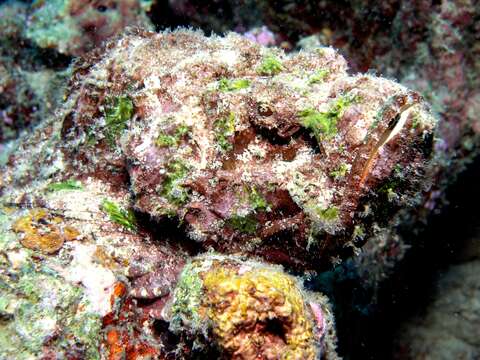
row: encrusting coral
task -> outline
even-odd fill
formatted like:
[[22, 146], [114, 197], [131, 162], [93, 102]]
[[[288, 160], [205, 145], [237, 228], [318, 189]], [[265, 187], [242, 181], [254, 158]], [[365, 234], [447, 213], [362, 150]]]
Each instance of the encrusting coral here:
[[69, 226], [59, 226], [62, 222], [62, 218], [48, 213], [45, 209], [32, 209], [29, 214], [19, 219], [14, 223], [12, 228], [15, 232], [24, 234], [20, 241], [24, 247], [41, 251], [45, 253], [56, 253], [63, 245], [64, 241], [68, 241], [73, 240], [81, 234], [74, 228]]
[[[75, 64], [67, 98], [55, 116], [46, 119], [31, 133], [10, 144], [0, 158], [0, 247], [7, 267], [18, 273], [24, 264], [40, 264], [81, 291], [77, 295], [82, 311], [95, 315], [87, 334], [53, 316], [35, 346], [18, 345], [26, 357], [60, 353], [67, 356], [116, 359], [149, 356], [161, 359], [188, 358], [199, 353], [233, 359], [336, 359], [334, 328], [326, 298], [304, 290], [299, 281], [285, 271], [318, 270], [347, 255], [379, 231], [394, 231], [393, 224], [423, 201], [431, 165], [434, 121], [421, 97], [394, 82], [369, 75], [348, 75], [345, 60], [330, 47], [287, 55], [277, 49], [267, 49], [233, 33], [220, 38], [182, 29], [163, 33], [132, 31], [92, 52]], [[20, 318], [14, 313], [2, 327], [13, 333]], [[91, 335], [101, 326], [100, 348], [94, 346]], [[53, 329], [67, 336], [77, 347], [68, 347]], [[55, 247], [45, 240], [54, 234], [61, 240]], [[62, 310], [62, 319], [74, 316], [70, 308]], [[76, 236], [65, 238], [65, 229], [76, 229]]]
[[258, 354], [262, 354], [264, 359], [316, 359], [321, 356], [325, 339], [329, 342], [333, 340], [327, 330], [333, 326], [331, 315], [324, 298], [303, 292], [296, 279], [284, 273], [281, 269], [251, 261], [245, 261], [237, 258], [214, 255], [206, 255], [192, 260], [183, 270], [178, 281], [169, 310], [170, 328], [174, 333], [187, 331], [187, 336], [194, 339], [196, 348], [206, 347], [213, 340], [223, 357], [239, 359], [257, 359]]

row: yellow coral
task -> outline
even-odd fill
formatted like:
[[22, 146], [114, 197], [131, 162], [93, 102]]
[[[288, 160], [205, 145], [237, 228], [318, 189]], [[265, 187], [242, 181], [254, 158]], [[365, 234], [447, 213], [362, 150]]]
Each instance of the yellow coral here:
[[22, 233], [23, 237], [19, 240], [24, 247], [34, 250], [38, 250], [48, 254], [56, 253], [63, 245], [65, 241], [70, 241], [76, 239], [80, 234], [77, 229], [67, 225], [62, 224], [62, 218], [49, 213], [44, 209], [32, 209], [29, 214], [18, 219], [12, 226], [12, 230], [18, 233]]
[[291, 277], [279, 271], [268, 268], [254, 268], [243, 271], [218, 263], [213, 265], [211, 269], [204, 274], [203, 284], [205, 293], [201, 306], [213, 324], [213, 331], [221, 348], [236, 359], [314, 359], [317, 353], [313, 328], [303, 301], [302, 294]]

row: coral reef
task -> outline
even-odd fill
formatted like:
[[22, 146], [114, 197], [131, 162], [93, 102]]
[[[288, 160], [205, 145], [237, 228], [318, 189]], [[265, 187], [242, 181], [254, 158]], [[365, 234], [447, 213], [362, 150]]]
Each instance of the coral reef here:
[[[90, 310], [84, 299], [82, 289], [66, 282], [54, 274], [49, 267], [38, 264], [28, 263], [17, 269], [9, 269], [10, 263], [5, 263], [6, 259], [2, 258], [0, 308], [1, 319], [0, 330], [1, 357], [7, 359], [23, 359], [34, 358], [43, 353], [44, 357], [61, 356], [72, 358], [86, 358], [93, 359], [98, 358], [99, 335], [101, 328], [100, 316], [95, 312]], [[51, 348], [55, 345], [55, 351], [45, 349], [46, 345]]]
[[50, 114], [61, 103], [70, 73], [71, 56], [83, 55], [89, 50], [99, 45], [104, 41], [120, 34], [127, 26], [153, 27], [145, 13], [151, 8], [151, 1], [79, 1], [58, 0], [54, 1], [36, 1], [30, 2], [8, 1], [0, 3], [0, 143], [15, 138], [23, 129], [31, 127]]
[[[345, 60], [330, 48], [288, 55], [277, 49], [268, 49], [235, 34], [207, 38], [197, 32], [178, 30], [159, 34], [134, 30], [76, 62], [65, 103], [53, 116], [45, 118], [33, 131], [8, 144], [0, 158], [0, 201], [2, 205], [1, 252], [10, 278], [20, 278], [26, 265], [37, 269], [31, 276], [41, 276], [43, 269], [77, 295], [58, 311], [32, 347], [28, 341], [17, 346], [27, 356], [47, 357], [57, 352], [69, 357], [110, 358], [181, 358], [200, 353], [227, 358], [336, 358], [333, 321], [326, 298], [304, 290], [300, 280], [263, 261], [285, 264], [287, 270], [317, 270], [350, 253], [376, 233], [390, 231], [403, 214], [422, 204], [432, 162], [434, 120], [420, 96], [389, 80], [367, 75], [348, 76]], [[14, 295], [1, 303], [10, 312], [3, 324], [12, 335], [21, 328], [22, 317], [11, 309], [17, 302]], [[89, 326], [72, 321], [79, 310], [88, 314]], [[37, 313], [51, 310], [36, 296]], [[8, 282], [12, 295], [20, 291], [17, 283]], [[212, 248], [219, 252], [195, 256]]]
[[53, 48], [62, 54], [73, 55], [80, 55], [97, 46], [107, 39], [119, 34], [128, 26], [139, 26], [148, 29], [151, 25], [145, 14], [152, 4], [152, 0], [116, 0], [94, 1], [88, 0], [84, 1], [54, 0], [52, 1], [33, 1], [27, 18], [28, 26], [25, 33], [26, 38], [42, 48]]
[[[73, 278], [75, 270], [86, 271], [85, 264], [74, 269], [81, 257], [88, 256], [86, 252], [81, 254], [77, 251], [72, 251], [73, 261], [70, 269], [63, 266], [67, 260], [62, 249], [63, 240], [70, 240], [73, 245], [64, 245], [72, 248], [78, 246], [78, 233], [66, 230], [61, 236], [58, 229], [60, 218], [48, 219], [55, 224], [38, 224], [48, 215], [42, 210], [29, 210], [27, 215], [15, 208], [3, 207], [0, 211], [0, 248], [1, 254], [0, 279], [0, 328], [1, 358], [24, 359], [37, 357], [41, 354], [48, 358], [54, 355], [73, 358], [84, 357], [93, 359], [98, 357], [99, 335], [101, 328], [101, 286], [106, 284], [108, 276], [102, 281], [96, 280], [97, 284], [95, 290], [77, 286]], [[25, 232], [25, 236], [19, 241], [15, 233], [8, 229]], [[44, 235], [42, 229], [33, 227], [32, 220], [37, 225], [48, 228]], [[61, 254], [57, 257], [48, 255], [60, 250]], [[104, 276], [109, 274], [98, 272], [95, 276]]]
[[44, 253], [50, 254], [58, 251], [63, 245], [65, 241], [75, 240], [80, 234], [75, 228], [68, 226], [63, 227], [58, 225], [62, 223], [62, 218], [50, 214], [44, 209], [32, 209], [29, 214], [17, 220], [12, 226], [12, 230], [23, 235], [19, 241], [23, 246], [30, 249], [39, 250]]
[[63, 57], [34, 47], [24, 36], [28, 6], [24, 3], [10, 1], [0, 4], [0, 151], [4, 141], [17, 137], [21, 130], [36, 123], [54, 110], [58, 105], [63, 93], [67, 79], [70, 75], [67, 69], [68, 60]]
[[[209, 255], [194, 259], [186, 265], [180, 276], [169, 311], [172, 332], [187, 330], [187, 336], [194, 338], [194, 347], [198, 348], [212, 343], [211, 337], [222, 355], [238, 359], [255, 359], [261, 353], [265, 359], [315, 359], [320, 357], [324, 347], [323, 342], [326, 336], [325, 332], [333, 326], [332, 319], [324, 298], [306, 295], [293, 277], [286, 275], [278, 268], [274, 268], [250, 261], [242, 261], [236, 258]], [[329, 343], [331, 348], [332, 339], [328, 339]]]
[[[419, 225], [446, 202], [446, 189], [478, 153], [478, 32], [479, 8], [475, 1], [290, 1], [135, 1], [54, 1], [8, 1], [0, 3], [0, 358], [25, 358], [188, 358], [193, 356], [253, 358], [253, 352], [276, 359], [278, 352], [307, 359], [313, 353], [335, 358], [333, 327], [325, 297], [303, 290], [302, 281], [331, 298], [344, 339], [354, 337], [364, 347], [354, 313], [370, 321], [380, 288], [398, 267], [408, 250], [414, 253], [424, 245]], [[399, 358], [477, 357], [475, 305], [460, 307], [466, 293], [475, 288], [475, 262], [451, 267], [425, 316], [407, 320], [397, 340]], [[294, 328], [274, 305], [267, 310], [274, 320], [265, 320], [257, 298], [242, 290], [248, 286], [272, 305], [279, 299], [300, 305], [318, 341], [290, 349], [286, 336]], [[156, 26], [184, 24], [215, 32], [238, 31], [250, 42], [237, 36], [207, 39], [196, 33], [177, 31], [158, 35], [130, 30], [125, 37], [100, 45], [132, 24], [151, 28], [146, 11]], [[276, 294], [262, 291], [271, 279], [281, 279]], [[267, 49], [262, 46], [279, 45], [285, 49], [302, 48], [302, 52], [288, 55], [276, 49]], [[244, 302], [257, 304], [243, 318], [236, 308]], [[323, 46], [333, 46], [346, 56], [350, 69], [369, 73], [352, 75], [339, 53]], [[15, 141], [2, 144], [36, 123], [39, 127]], [[282, 264], [302, 277], [294, 278], [268, 262]], [[69, 68], [71, 58], [98, 47]], [[440, 122], [433, 136], [434, 122], [423, 96]], [[346, 358], [363, 355], [350, 348], [343, 348]], [[374, 71], [399, 81], [400, 85], [373, 75]], [[319, 327], [318, 317], [328, 317], [327, 328]], [[226, 332], [231, 329], [247, 329], [234, 337]], [[193, 321], [190, 307], [201, 309]], [[194, 257], [212, 248], [218, 252]], [[229, 320], [240, 317], [240, 326]]]
[[[55, 354], [69, 358], [112, 358], [109, 335], [114, 329], [110, 326], [113, 321], [123, 321], [112, 315], [124, 302], [135, 303], [134, 309], [151, 322], [153, 328], [155, 306], [143, 309], [136, 303], [150, 298], [155, 299], [168, 294], [168, 289], [174, 286], [176, 276], [183, 266], [187, 252], [177, 245], [169, 245], [170, 239], [164, 236], [162, 244], [155, 243], [153, 235], [120, 220], [124, 219], [124, 201], [117, 192], [114, 198], [106, 186], [93, 179], [83, 179], [82, 181], [56, 182], [46, 181], [36, 182], [33, 190], [25, 192], [23, 200], [14, 198], [7, 201], [3, 198], [0, 214], [1, 292], [0, 300], [2, 357], [11, 358], [13, 353], [19, 359], [51, 357]], [[141, 346], [133, 347], [125, 341], [121, 346], [132, 355]], [[161, 347], [161, 341], [152, 338], [150, 346]], [[38, 205], [32, 208], [27, 199], [31, 196]], [[130, 318], [127, 330], [131, 332], [135, 322]], [[122, 317], [128, 313], [123, 307]]]

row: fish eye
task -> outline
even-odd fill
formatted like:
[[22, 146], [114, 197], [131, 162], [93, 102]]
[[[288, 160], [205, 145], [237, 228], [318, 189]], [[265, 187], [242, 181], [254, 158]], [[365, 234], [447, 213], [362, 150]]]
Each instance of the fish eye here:
[[388, 125], [388, 129], [393, 129], [398, 123], [400, 119], [401, 115], [401, 113], [398, 113], [396, 116], [391, 119]]

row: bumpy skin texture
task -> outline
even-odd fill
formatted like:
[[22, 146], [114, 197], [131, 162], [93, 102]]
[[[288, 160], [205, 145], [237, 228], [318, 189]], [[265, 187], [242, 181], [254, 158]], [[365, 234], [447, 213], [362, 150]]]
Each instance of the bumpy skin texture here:
[[[65, 104], [54, 117], [46, 118], [34, 131], [9, 144], [0, 157], [0, 195], [1, 207], [0, 249], [5, 259], [1, 265], [18, 277], [25, 264], [35, 264], [29, 275], [34, 280], [43, 270], [77, 288], [74, 304], [88, 305], [64, 307], [59, 316], [36, 296], [28, 301], [49, 315], [46, 326], [32, 342], [17, 330], [17, 321], [34, 322], [35, 316], [19, 317], [15, 310], [19, 303], [18, 298], [0, 299], [1, 311], [9, 315], [4, 330], [16, 340], [7, 351], [19, 348], [28, 356], [50, 356], [56, 352], [81, 358], [92, 352], [109, 359], [134, 358], [150, 355], [162, 358], [189, 357], [196, 348], [198, 329], [183, 323], [176, 327], [167, 310], [175, 308], [183, 282], [177, 279], [193, 255], [211, 248], [243, 257], [216, 259], [230, 270], [240, 299], [251, 300], [243, 285], [255, 283], [255, 292], [267, 296], [273, 314], [281, 323], [283, 315], [294, 320], [284, 330], [301, 329], [293, 348], [335, 358], [333, 340], [322, 343], [320, 334], [316, 346], [302, 340], [302, 332], [330, 334], [332, 340], [333, 326], [326, 313], [325, 301], [312, 299], [281, 269], [244, 260], [257, 254], [271, 262], [283, 263], [299, 270], [317, 268], [344, 252], [345, 243], [366, 241], [372, 232], [386, 231], [400, 209], [409, 210], [422, 199], [423, 173], [428, 174], [434, 121], [419, 96], [391, 81], [366, 75], [348, 76], [344, 60], [331, 48], [288, 56], [279, 51], [263, 48], [237, 35], [206, 38], [200, 33], [182, 30], [157, 34], [148, 32], [130, 33], [76, 63]], [[248, 358], [252, 348], [244, 343], [239, 348], [226, 332], [234, 323], [222, 317], [220, 310], [227, 283], [212, 274], [199, 290], [208, 296], [204, 308], [217, 326], [211, 329], [219, 349], [229, 356], [237, 350]], [[277, 345], [260, 349], [267, 357], [269, 349], [283, 349], [282, 343], [265, 332], [265, 314], [259, 308], [242, 320], [245, 339], [257, 338]], [[72, 319], [79, 313], [93, 323], [86, 332], [61, 319]], [[273, 279], [281, 281], [277, 292], [260, 287]], [[296, 311], [285, 312], [276, 305], [287, 299]], [[242, 275], [242, 263], [255, 270]], [[214, 262], [208, 253], [200, 262]], [[230, 314], [238, 314], [233, 301]], [[192, 283], [187, 292], [198, 288]], [[246, 326], [254, 321], [259, 327]]]
[[[158, 219], [175, 216], [186, 224], [188, 236], [206, 248], [212, 247], [222, 252], [242, 252], [261, 256], [271, 261], [297, 266], [311, 265], [338, 255], [340, 246], [367, 238], [373, 227], [355, 228], [358, 223], [382, 222], [401, 208], [415, 203], [431, 153], [433, 120], [419, 96], [391, 81], [366, 75], [349, 76], [343, 59], [330, 48], [290, 56], [263, 48], [236, 35], [207, 39], [197, 33], [178, 31], [173, 33], [132, 35], [111, 44], [103, 58], [95, 57], [78, 67], [70, 93], [75, 105], [64, 121], [64, 138], [75, 169], [113, 179], [121, 174], [129, 178], [135, 208]], [[112, 126], [113, 112], [122, 107], [131, 109], [124, 116], [120, 131]], [[390, 200], [387, 209], [375, 201], [385, 199], [385, 193]]]
[[403, 1], [393, 0], [379, 2], [367, 0], [349, 0], [344, 2], [300, 1], [267, 1], [260, 2], [264, 21], [275, 32], [288, 38], [295, 43], [300, 36], [315, 34], [322, 43], [342, 50], [346, 55], [352, 68], [362, 71], [373, 69], [384, 75], [394, 77], [402, 84], [423, 94], [441, 119], [439, 133], [441, 140], [438, 145], [439, 149], [445, 152], [445, 161], [450, 161], [448, 174], [441, 174], [442, 182], [451, 183], [453, 174], [463, 171], [465, 164], [478, 154], [474, 145], [478, 143], [479, 126], [476, 114], [479, 107], [479, 25], [480, 9], [476, 1], [447, 0], [439, 2], [428, 0]]
[[362, 249], [361, 254], [345, 267], [346, 271], [359, 277], [359, 282], [365, 282], [365, 289], [377, 288], [381, 282], [388, 279], [409, 249], [414, 253], [425, 242], [420, 235], [429, 216], [443, 209], [448, 202], [446, 190], [479, 154], [480, 132], [478, 112], [480, 108], [480, 45], [480, 8], [477, 1], [446, 0], [442, 1], [422, 0], [405, 1], [391, 0], [387, 1], [351, 0], [339, 2], [286, 0], [282, 1], [267, 1], [260, 2], [264, 21], [279, 37], [284, 36], [294, 43], [303, 36], [315, 34], [297, 44], [305, 46], [313, 39], [318, 43], [335, 47], [344, 54], [353, 69], [361, 71], [374, 70], [379, 74], [395, 79], [403, 85], [420, 93], [430, 104], [438, 120], [436, 147], [438, 165], [432, 176], [434, 180], [423, 210], [416, 213], [414, 217], [405, 216], [395, 224], [400, 230], [401, 236], [391, 236], [391, 232], [380, 231]]

